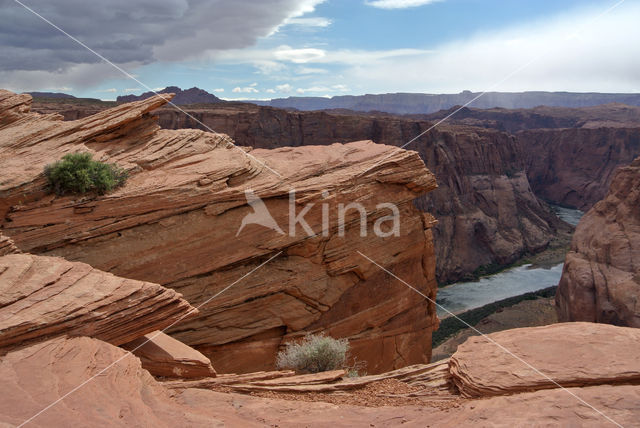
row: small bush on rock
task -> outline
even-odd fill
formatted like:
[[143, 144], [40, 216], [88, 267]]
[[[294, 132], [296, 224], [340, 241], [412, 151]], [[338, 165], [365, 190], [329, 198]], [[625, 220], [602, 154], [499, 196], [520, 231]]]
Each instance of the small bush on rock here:
[[61, 195], [71, 193], [82, 194], [90, 192], [94, 192], [98, 194], [104, 194], [114, 189], [123, 185], [126, 181], [128, 175], [126, 171], [114, 164], [109, 164], [93, 160], [91, 153], [76, 153], [65, 155], [62, 160], [46, 166], [45, 171], [50, 187], [56, 194]]
[[324, 371], [340, 369], [345, 367], [349, 346], [348, 339], [336, 339], [322, 335], [308, 335], [299, 343], [288, 343], [283, 351], [278, 353], [276, 365], [280, 369], [292, 369], [300, 373], [316, 373]]

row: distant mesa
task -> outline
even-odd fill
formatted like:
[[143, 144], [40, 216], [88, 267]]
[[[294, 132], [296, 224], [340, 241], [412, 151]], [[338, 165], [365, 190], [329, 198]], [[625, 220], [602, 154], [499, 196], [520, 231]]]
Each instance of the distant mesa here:
[[466, 90], [456, 94], [397, 93], [335, 96], [330, 98], [320, 97], [297, 97], [279, 98], [266, 101], [247, 100], [255, 104], [280, 108], [308, 111], [314, 110], [344, 109], [367, 112], [377, 111], [395, 114], [428, 114], [469, 103], [469, 107], [484, 109], [489, 109], [497, 107], [510, 109], [529, 108], [540, 106], [580, 108], [610, 103], [621, 103], [640, 107], [640, 94], [604, 93], [547, 92], [539, 91], [517, 92], [489, 92], [483, 93]]
[[[170, 93], [174, 93], [173, 104], [180, 105], [215, 103], [220, 103], [224, 101], [204, 90], [196, 87], [184, 90], [175, 86], [170, 86], [157, 92], [159, 94]], [[132, 95], [118, 96], [116, 100], [119, 103], [127, 103], [146, 99], [156, 95], [156, 92], [151, 91], [138, 95]]]
[[30, 95], [34, 98], [46, 98], [67, 99], [73, 99], [77, 98], [73, 96], [68, 94], [56, 92], [25, 92]]

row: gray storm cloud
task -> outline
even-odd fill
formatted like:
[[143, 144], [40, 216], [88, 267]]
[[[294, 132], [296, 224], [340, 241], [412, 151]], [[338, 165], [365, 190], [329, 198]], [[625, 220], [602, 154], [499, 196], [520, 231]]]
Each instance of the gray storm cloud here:
[[[321, 0], [139, 0], [111, 0], [107, 2], [97, 2], [82, 0], [20, 0], [26, 5], [110, 60], [119, 64], [144, 64], [159, 60], [176, 61], [197, 57], [205, 51], [243, 48], [254, 44], [259, 37], [268, 35], [286, 20], [312, 10]], [[0, 73], [13, 74], [17, 71], [62, 72], [83, 65], [100, 63], [100, 59], [12, 0], [0, 0], [0, 46]]]

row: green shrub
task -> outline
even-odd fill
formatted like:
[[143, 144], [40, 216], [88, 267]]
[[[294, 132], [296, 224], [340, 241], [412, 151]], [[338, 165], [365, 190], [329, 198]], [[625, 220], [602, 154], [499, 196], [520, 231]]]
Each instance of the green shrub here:
[[48, 180], [50, 188], [58, 195], [63, 195], [69, 193], [83, 194], [90, 192], [94, 192], [98, 194], [104, 194], [114, 189], [123, 185], [126, 181], [128, 175], [126, 171], [114, 164], [109, 164], [93, 160], [91, 153], [76, 153], [65, 155], [62, 160], [46, 166], [45, 169], [45, 174]]
[[287, 343], [285, 350], [278, 353], [276, 365], [280, 369], [292, 369], [299, 373], [314, 373], [345, 368], [349, 346], [348, 339], [336, 339], [322, 335], [308, 335], [299, 343]]

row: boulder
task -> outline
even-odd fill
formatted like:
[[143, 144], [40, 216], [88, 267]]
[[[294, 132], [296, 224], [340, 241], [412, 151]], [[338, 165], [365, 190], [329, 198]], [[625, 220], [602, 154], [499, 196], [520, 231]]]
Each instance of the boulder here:
[[121, 346], [125, 349], [129, 350], [141, 360], [142, 367], [155, 376], [175, 378], [194, 378], [215, 377], [216, 373], [211, 364], [210, 360], [194, 349], [159, 331], [154, 331]]
[[579, 387], [592, 385], [633, 383], [640, 384], [640, 365], [637, 357], [640, 353], [640, 330], [603, 324], [581, 323], [562, 323], [547, 326], [507, 330], [490, 334], [486, 337], [472, 337], [458, 347], [449, 362], [452, 379], [463, 397], [481, 397], [519, 393], [527, 391], [565, 387]]

